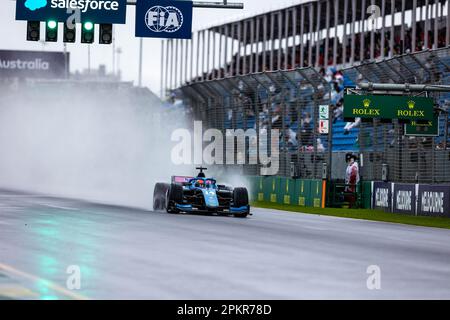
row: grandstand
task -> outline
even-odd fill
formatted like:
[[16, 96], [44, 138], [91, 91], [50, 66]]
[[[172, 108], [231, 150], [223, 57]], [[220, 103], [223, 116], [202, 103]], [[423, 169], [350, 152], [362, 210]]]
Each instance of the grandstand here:
[[[282, 164], [280, 174], [287, 176], [291, 174], [290, 168], [292, 163], [297, 167], [303, 178], [317, 178], [321, 175], [320, 167], [324, 161], [332, 162], [334, 177], [342, 178], [345, 152], [352, 151], [367, 155], [368, 171], [365, 176], [380, 180], [382, 163], [390, 163], [393, 176], [397, 176], [400, 181], [414, 182], [418, 180], [425, 181], [450, 180], [449, 161], [450, 153], [448, 105], [450, 101], [448, 93], [429, 93], [441, 108], [439, 136], [435, 137], [422, 137], [404, 136], [404, 125], [396, 120], [391, 123], [383, 123], [378, 120], [369, 123], [363, 122], [345, 123], [342, 116], [343, 107], [342, 102], [345, 82], [354, 84], [373, 81], [382, 74], [378, 80], [387, 83], [403, 83], [408, 80], [415, 83], [448, 84], [450, 69], [448, 63], [450, 47], [402, 55], [393, 58], [336, 71], [330, 68], [324, 76], [313, 67], [292, 70], [258, 73], [193, 83], [182, 87], [178, 91], [192, 111], [194, 118], [204, 121], [204, 126], [221, 129], [254, 129], [258, 131], [268, 129], [278, 129], [280, 133], [280, 144]], [[330, 105], [333, 111], [332, 118], [331, 135], [318, 134], [318, 108], [323, 105]], [[430, 167], [435, 171], [433, 176], [427, 171]], [[418, 69], [417, 64], [424, 66]], [[403, 78], [397, 79], [400, 74]]]
[[[318, 68], [330, 66], [343, 68], [371, 60], [390, 58], [401, 54], [441, 48], [450, 45], [450, 37], [449, 0], [321, 0], [319, 1], [298, 1], [298, 4], [214, 26], [195, 32], [192, 40], [163, 40], [162, 50], [163, 56], [161, 85], [168, 90], [177, 88], [183, 84], [257, 72], [292, 69], [310, 66]], [[378, 6], [381, 16], [373, 21], [366, 10], [372, 5]]]

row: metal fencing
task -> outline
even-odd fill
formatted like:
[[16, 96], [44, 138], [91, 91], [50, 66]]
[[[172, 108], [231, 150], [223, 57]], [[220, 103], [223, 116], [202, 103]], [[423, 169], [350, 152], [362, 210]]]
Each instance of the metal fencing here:
[[[438, 136], [411, 136], [405, 135], [405, 125], [395, 120], [388, 124], [375, 120], [368, 123], [361, 123], [357, 139], [359, 153], [364, 155], [365, 162], [364, 171], [365, 178], [371, 180], [382, 180], [382, 165], [387, 163], [389, 171], [389, 181], [402, 182], [435, 183], [450, 182], [450, 144], [448, 130], [449, 119], [450, 93], [434, 92], [423, 92], [422, 95], [426, 95], [434, 99], [439, 117]], [[413, 54], [408, 54], [374, 63], [369, 63], [343, 70], [343, 74], [356, 83], [366, 82], [379, 83], [397, 83], [443, 85], [450, 85], [450, 47], [437, 50], [420, 52]], [[414, 94], [406, 92], [405, 94]]]
[[[305, 179], [317, 179], [322, 177], [322, 165], [327, 162], [329, 175], [334, 179], [343, 179], [345, 172], [345, 154], [351, 152], [362, 155], [360, 163], [364, 180], [380, 180], [383, 164], [387, 164], [389, 171], [389, 181], [431, 183], [450, 182], [450, 143], [448, 134], [450, 93], [422, 93], [434, 98], [439, 114], [439, 136], [405, 136], [405, 126], [395, 120], [391, 123], [383, 123], [379, 121], [347, 123], [342, 119], [344, 87], [351, 87], [363, 82], [411, 84], [450, 84], [450, 47], [437, 50], [431, 50], [363, 64], [342, 70], [319, 70], [310, 67], [291, 70], [257, 73], [195, 83], [179, 88], [179, 92], [196, 120], [202, 120], [204, 129], [215, 128], [226, 134], [228, 129], [255, 130], [259, 141], [263, 134], [277, 128], [280, 151], [280, 168], [278, 174], [282, 176], [292, 176]], [[319, 109], [321, 105], [330, 105], [330, 134], [322, 134], [319, 125]], [[245, 174], [258, 175], [261, 164], [251, 165], [244, 161], [243, 169]], [[248, 152], [244, 155], [236, 154], [236, 159], [244, 157], [247, 161], [250, 156]]]

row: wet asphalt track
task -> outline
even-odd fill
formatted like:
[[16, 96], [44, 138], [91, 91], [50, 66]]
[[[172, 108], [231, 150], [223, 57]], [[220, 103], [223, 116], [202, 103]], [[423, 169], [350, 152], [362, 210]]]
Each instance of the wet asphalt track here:
[[[173, 215], [59, 199], [0, 191], [0, 298], [27, 299], [236, 299], [304, 299], [317, 298], [366, 299], [397, 298], [450, 298], [450, 230], [446, 230], [298, 214], [260, 209], [253, 209], [254, 215], [247, 219], [185, 215]], [[366, 270], [369, 265], [378, 265], [381, 269], [381, 290], [368, 290], [366, 285], [367, 275]], [[75, 264], [81, 269], [81, 290], [72, 291], [67, 289], [67, 267]]]

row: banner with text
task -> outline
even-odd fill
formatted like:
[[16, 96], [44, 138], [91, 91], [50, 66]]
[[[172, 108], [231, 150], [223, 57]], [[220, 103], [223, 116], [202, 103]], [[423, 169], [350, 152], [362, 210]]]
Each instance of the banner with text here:
[[372, 119], [374, 118], [387, 120], [398, 119], [407, 122], [413, 121], [420, 122], [434, 121], [433, 99], [429, 98], [421, 97], [395, 96], [367, 95], [345, 95], [344, 100], [344, 118], [350, 121], [356, 118], [367, 119]]
[[70, 58], [70, 53], [41, 51], [27, 51], [5, 50], [0, 50], [0, 78], [21, 78], [58, 79], [64, 78], [68, 75]]
[[434, 119], [432, 121], [428, 121], [424, 123], [419, 123], [415, 121], [411, 121], [411, 123], [409, 124], [405, 124], [405, 135], [410, 136], [439, 136], [439, 116], [435, 115]]
[[414, 215], [416, 212], [416, 184], [394, 184], [393, 199], [393, 212], [397, 213], [401, 213]]
[[418, 206], [417, 210], [419, 215], [428, 216], [441, 216], [450, 217], [450, 186], [428, 185], [419, 185], [418, 196]]
[[87, 21], [98, 24], [126, 24], [126, 14], [127, 0], [16, 0], [16, 20], [33, 21], [41, 21], [54, 20], [60, 22], [74, 22], [81, 23]]
[[372, 208], [375, 209], [379, 209], [387, 211], [391, 211], [391, 198], [392, 196], [391, 183], [385, 182], [374, 182], [372, 196]]

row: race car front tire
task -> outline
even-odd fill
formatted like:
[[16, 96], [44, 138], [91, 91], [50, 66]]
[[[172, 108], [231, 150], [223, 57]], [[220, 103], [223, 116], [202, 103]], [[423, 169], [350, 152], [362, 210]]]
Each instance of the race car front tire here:
[[181, 204], [183, 200], [183, 188], [181, 185], [175, 184], [172, 183], [167, 191], [166, 201], [165, 205], [167, 213], [177, 213], [180, 211], [176, 208], [176, 204]]
[[[233, 206], [237, 208], [243, 207], [245, 206], [249, 206], [249, 201], [248, 192], [246, 188], [235, 188], [233, 191]], [[235, 213], [234, 215], [235, 217], [244, 218], [248, 216], [250, 212], [246, 211], [248, 212], [240, 213]]]

